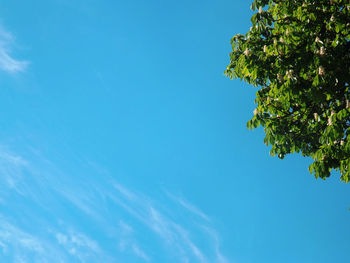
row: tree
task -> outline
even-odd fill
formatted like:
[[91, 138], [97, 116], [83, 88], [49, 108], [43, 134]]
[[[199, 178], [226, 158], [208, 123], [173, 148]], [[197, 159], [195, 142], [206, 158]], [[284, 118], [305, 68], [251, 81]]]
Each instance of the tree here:
[[346, 182], [350, 181], [350, 142], [348, 136], [350, 132], [350, 92], [349, 88], [350, 76], [350, 5], [348, 0], [255, 0], [251, 7], [253, 11], [258, 10], [251, 18], [252, 26], [245, 35], [239, 34], [234, 36], [231, 41], [232, 49], [230, 56], [230, 63], [225, 73], [230, 78], [238, 78], [258, 88], [255, 101], [257, 105], [252, 119], [248, 121], [247, 127], [252, 129], [263, 125], [266, 136], [264, 140], [265, 144], [272, 146], [270, 153], [283, 159], [286, 154], [297, 152], [305, 156], [310, 156], [314, 161], [309, 167], [309, 172], [320, 178], [329, 177], [333, 168], [341, 173], [341, 180]]

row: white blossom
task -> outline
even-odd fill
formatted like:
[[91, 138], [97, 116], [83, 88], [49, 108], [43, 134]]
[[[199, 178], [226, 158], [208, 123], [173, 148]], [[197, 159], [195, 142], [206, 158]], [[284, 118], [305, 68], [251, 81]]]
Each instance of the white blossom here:
[[328, 126], [333, 125], [333, 123], [331, 117], [328, 118], [328, 124], [327, 122]]
[[314, 113], [314, 119], [319, 122], [320, 120], [318, 113]]
[[318, 70], [318, 74], [321, 76], [325, 74], [325, 68], [324, 70], [323, 66], [319, 66]]
[[322, 46], [320, 49], [319, 53], [322, 57], [323, 56], [326, 54], [325, 48]]
[[316, 43], [320, 43], [323, 44], [323, 43], [318, 36], [317, 38], [316, 36], [315, 41]]
[[277, 78], [279, 82], [283, 82], [283, 77], [279, 72], [277, 75]]
[[289, 79], [293, 78], [293, 76], [294, 70], [291, 69], [287, 71], [286, 70], [286, 74]]
[[267, 47], [268, 46], [264, 45], [263, 50], [264, 53], [268, 52], [267, 51]]
[[328, 118], [328, 124], [327, 122], [328, 126], [333, 125], [332, 117], [335, 113], [335, 111], [333, 110], [331, 110], [331, 114]]
[[262, 7], [259, 7], [259, 11], [258, 11], [260, 15], [263, 11]]
[[288, 78], [289, 79], [295, 80], [296, 82], [297, 78], [294, 74], [294, 70], [293, 69], [289, 69], [291, 70], [286, 71], [286, 75]]
[[248, 56], [252, 53], [251, 52], [248, 48], [242, 53], [246, 56]]
[[253, 112], [254, 115], [257, 115], [258, 113], [258, 111], [256, 107]]

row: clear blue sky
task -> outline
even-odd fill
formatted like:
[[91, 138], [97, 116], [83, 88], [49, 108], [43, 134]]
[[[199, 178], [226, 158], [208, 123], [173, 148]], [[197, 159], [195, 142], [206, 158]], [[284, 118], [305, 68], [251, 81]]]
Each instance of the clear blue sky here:
[[252, 115], [256, 90], [237, 80], [230, 80], [222, 76], [229, 59], [231, 37], [237, 33], [245, 33], [250, 27], [250, 1], [194, 1], [46, 0], [4, 0], [0, 6], [0, 262], [75, 262], [236, 263], [337, 263], [350, 262], [350, 204], [349, 185], [340, 182], [337, 173], [327, 181], [317, 180], [306, 171], [311, 160], [294, 155], [282, 161], [269, 156], [269, 150], [263, 143], [263, 130], [247, 131], [246, 122]]

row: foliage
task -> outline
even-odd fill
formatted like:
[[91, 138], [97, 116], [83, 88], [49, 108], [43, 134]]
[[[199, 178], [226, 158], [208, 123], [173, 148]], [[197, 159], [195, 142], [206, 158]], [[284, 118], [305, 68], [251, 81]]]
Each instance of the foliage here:
[[350, 13], [350, 5], [348, 0], [255, 0], [251, 7], [253, 11], [258, 10], [251, 18], [252, 26], [248, 32], [244, 35], [239, 34], [233, 37], [231, 42], [233, 51], [230, 55], [230, 63], [225, 73], [230, 78], [239, 78], [258, 88], [255, 102], [258, 106], [254, 111], [254, 116], [247, 122], [247, 127], [252, 129], [263, 125], [266, 136], [264, 140], [265, 144], [272, 146], [271, 154], [283, 159], [286, 154], [297, 152], [303, 155], [312, 157], [314, 161], [309, 167], [309, 171], [317, 177], [324, 178], [329, 177], [332, 169], [340, 171], [342, 181], [348, 182], [350, 178], [350, 142], [348, 136], [350, 132], [350, 92], [349, 88], [350, 72]]

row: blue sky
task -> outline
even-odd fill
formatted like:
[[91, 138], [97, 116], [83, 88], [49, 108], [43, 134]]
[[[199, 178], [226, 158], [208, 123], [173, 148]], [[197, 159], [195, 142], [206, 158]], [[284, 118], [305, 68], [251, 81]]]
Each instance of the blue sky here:
[[172, 1], [52, 0], [4, 0], [0, 5], [0, 159], [0, 262], [148, 262], [251, 263], [308, 262], [329, 263], [349, 261], [350, 231], [350, 206], [349, 185], [340, 182], [338, 173], [325, 181], [315, 179], [306, 171], [311, 160], [294, 155], [282, 161], [269, 156], [269, 150], [263, 143], [263, 130], [247, 131], [246, 126], [254, 108], [255, 89], [237, 80], [230, 80], [223, 76], [230, 50], [229, 40], [234, 34], [246, 32], [250, 26], [250, 1]]

